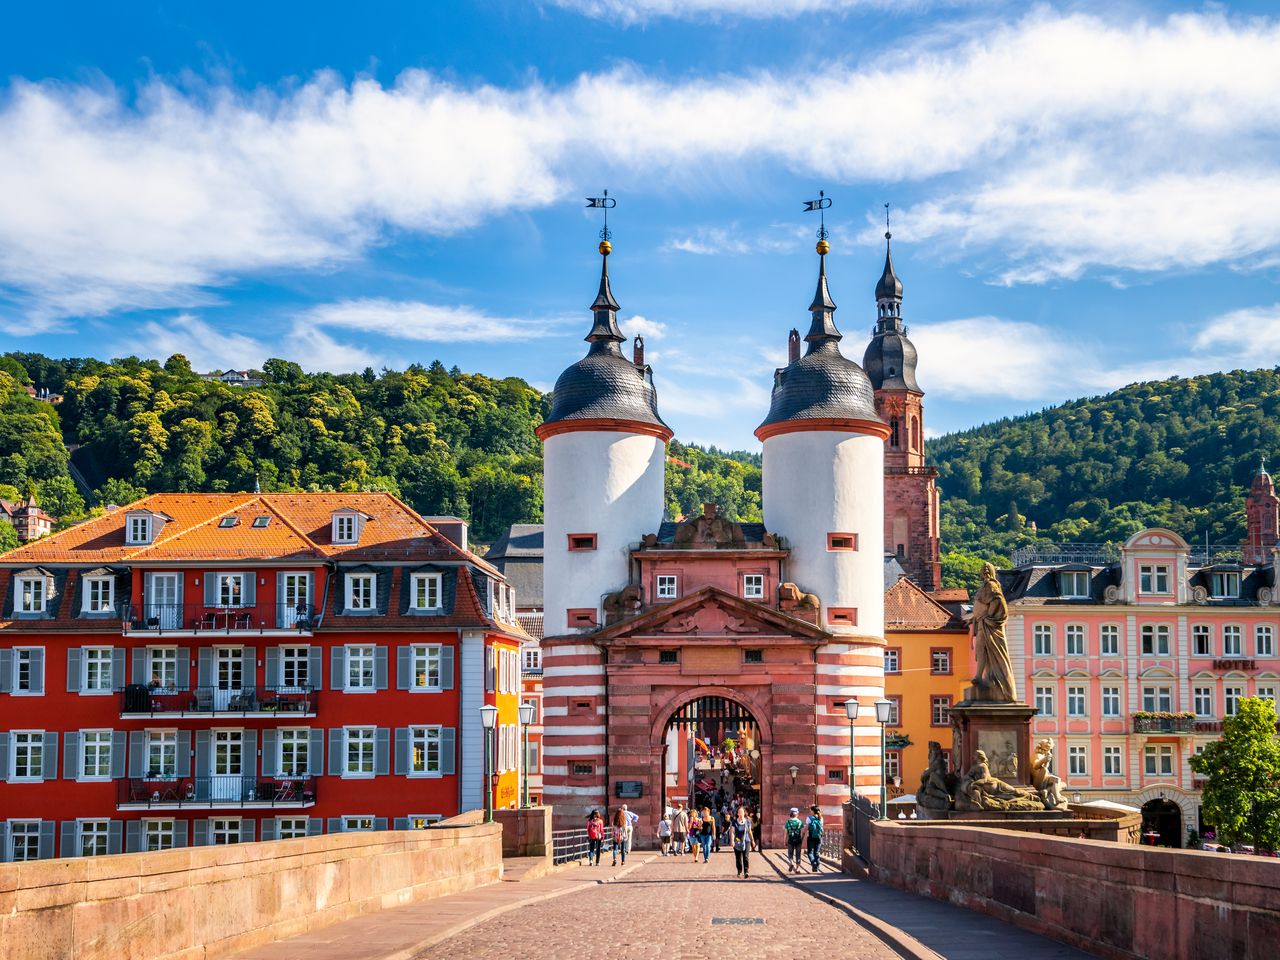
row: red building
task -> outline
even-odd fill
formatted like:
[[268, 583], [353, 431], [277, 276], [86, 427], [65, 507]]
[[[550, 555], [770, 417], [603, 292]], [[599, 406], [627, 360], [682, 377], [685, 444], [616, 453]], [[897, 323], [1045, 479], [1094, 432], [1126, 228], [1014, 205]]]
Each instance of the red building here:
[[497, 706], [492, 790], [498, 806], [518, 802], [520, 646], [527, 636], [516, 623], [510, 587], [494, 567], [467, 551], [387, 493], [331, 494], [157, 494], [0, 557], [0, 838], [5, 861], [292, 837], [323, 832], [415, 827], [483, 805], [484, 751], [480, 705]]

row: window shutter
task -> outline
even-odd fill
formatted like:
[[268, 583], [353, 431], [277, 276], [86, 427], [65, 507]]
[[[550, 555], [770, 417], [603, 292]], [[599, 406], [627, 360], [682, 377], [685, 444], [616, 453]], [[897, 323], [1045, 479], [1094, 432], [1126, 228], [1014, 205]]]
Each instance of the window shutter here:
[[112, 649], [112, 675], [111, 682], [113, 688], [123, 688], [126, 676], [125, 649], [121, 647], [117, 647]]
[[10, 846], [8, 840], [8, 834], [9, 826], [7, 821], [0, 821], [0, 863], [4, 863], [9, 862], [10, 856]]
[[149, 679], [146, 675], [148, 650], [144, 647], [134, 647], [131, 652], [131, 661], [130, 684], [146, 684]]
[[122, 821], [116, 820], [112, 820], [108, 822], [107, 843], [107, 850], [108, 854], [118, 854], [122, 852], [123, 827]]
[[67, 732], [64, 737], [63, 778], [69, 780], [75, 780], [79, 777], [80, 759], [80, 732]]
[[386, 690], [388, 687], [388, 647], [380, 645], [375, 648], [375, 664], [374, 677], [376, 690]]
[[338, 817], [331, 817], [327, 819], [327, 833], [334, 834], [343, 832], [343, 827], [342, 818]]
[[393, 822], [395, 830], [407, 830], [411, 829], [409, 817], [396, 817]]
[[264, 777], [272, 777], [278, 774], [280, 770], [279, 749], [279, 731], [271, 728], [263, 729], [262, 744], [262, 773]]
[[203, 575], [203, 598], [204, 606], [209, 607], [214, 607], [218, 605], [217, 584], [217, 577], [214, 573], [205, 572]]
[[242, 781], [256, 780], [258, 768], [258, 730], [246, 730], [243, 735], [242, 772]]
[[450, 690], [454, 688], [455, 664], [455, 648], [447, 643], [441, 646], [440, 661], [440, 675], [441, 689]]
[[255, 842], [256, 838], [256, 821], [249, 818], [243, 818], [240, 823], [240, 842], [244, 843]]
[[142, 851], [142, 822], [139, 820], [133, 820], [126, 823], [125, 850], [126, 853], [134, 853]]
[[213, 650], [209, 647], [202, 647], [198, 651], [197, 688], [208, 688], [212, 686], [212, 666]]
[[38, 845], [38, 855], [40, 859], [50, 859], [54, 858], [55, 835], [58, 823], [54, 820], [40, 821]]
[[242, 650], [242, 668], [243, 682], [246, 688], [251, 690], [256, 689], [257, 685], [256, 680], [256, 647], [244, 647]]
[[383, 831], [388, 830], [388, 820], [384, 817], [375, 817], [373, 820], [374, 826], [374, 830]]
[[405, 775], [409, 773], [410, 763], [410, 732], [408, 728], [395, 728], [395, 774], [400, 775]]
[[114, 731], [112, 735], [111, 762], [111, 777], [117, 779], [126, 777], [127, 742], [128, 736], [127, 731]]
[[391, 589], [392, 573], [391, 569], [384, 569], [377, 572], [375, 578], [375, 600], [377, 613], [384, 616], [388, 614]]
[[211, 776], [211, 732], [207, 730], [197, 730], [196, 735], [196, 770], [195, 777], [200, 778], [207, 778]]
[[80, 692], [82, 679], [81, 674], [82, 650], [78, 647], [69, 647], [67, 654], [67, 667], [66, 688], [68, 692], [76, 693]]
[[281, 685], [282, 659], [282, 647], [270, 647], [266, 649], [265, 664], [265, 685], [268, 690], [278, 689]]
[[398, 646], [397, 651], [397, 690], [409, 690], [412, 686], [412, 646]]
[[345, 647], [339, 645], [332, 648], [331, 655], [331, 689], [341, 691], [344, 687], [344, 681], [346, 670], [346, 652]]
[[345, 730], [341, 728], [334, 728], [329, 731], [329, 763], [328, 770], [330, 776], [341, 776], [344, 771], [345, 747]]
[[390, 771], [390, 747], [391, 731], [387, 728], [377, 728], [375, 734], [375, 775], [388, 775]]
[[12, 677], [14, 653], [11, 648], [0, 649], [0, 694], [5, 693], [10, 693], [12, 690]]
[[322, 818], [313, 817], [308, 819], [308, 835], [311, 836], [321, 835], [323, 832], [323, 822]]
[[188, 822], [185, 820], [178, 819], [174, 821], [174, 829], [173, 838], [174, 848], [182, 848], [188, 846]]
[[0, 732], [0, 781], [7, 780], [9, 776], [9, 747], [11, 738], [9, 733]]
[[440, 770], [443, 775], [453, 775], [456, 770], [455, 760], [456, 746], [456, 728], [450, 727], [443, 727], [440, 734]]
[[275, 623], [278, 628], [285, 628], [290, 611], [286, 611], [284, 581], [285, 574], [279, 571], [276, 576], [275, 604], [276, 610], [276, 616]]
[[261, 841], [274, 841], [277, 837], [278, 822], [273, 818], [267, 818], [262, 821], [261, 830]]
[[209, 843], [209, 821], [201, 819], [192, 822], [193, 832], [193, 846], [207, 846]]
[[33, 693], [45, 694], [45, 673], [44, 668], [45, 654], [43, 649], [33, 649], [31, 653], [31, 672], [33, 688]]
[[130, 731], [128, 735], [129, 739], [128, 756], [128, 777], [133, 778], [143, 778], [148, 772], [145, 768], [146, 759], [145, 752], [145, 738], [146, 734], [142, 731]]
[[245, 606], [252, 607], [256, 607], [256, 602], [257, 574], [253, 572], [247, 572], [242, 575], [242, 601]]
[[190, 688], [190, 673], [191, 669], [190, 654], [190, 648], [180, 646], [176, 651], [175, 680], [178, 689], [184, 691]]
[[310, 740], [308, 756], [309, 774], [314, 777], [324, 775], [325, 769], [323, 764], [324, 748], [324, 730], [319, 728], [310, 730]]
[[323, 689], [322, 676], [323, 649], [318, 646], [309, 647], [308, 684], [311, 688], [318, 690]]
[[45, 732], [43, 738], [42, 771], [41, 775], [43, 780], [53, 780], [58, 778], [58, 765], [57, 761], [58, 747], [58, 732]]
[[182, 730], [177, 732], [177, 752], [175, 773], [179, 777], [191, 777], [191, 731]]
[[77, 843], [78, 825], [75, 820], [62, 821], [61, 830], [60, 849], [61, 857], [66, 858], [81, 856]]

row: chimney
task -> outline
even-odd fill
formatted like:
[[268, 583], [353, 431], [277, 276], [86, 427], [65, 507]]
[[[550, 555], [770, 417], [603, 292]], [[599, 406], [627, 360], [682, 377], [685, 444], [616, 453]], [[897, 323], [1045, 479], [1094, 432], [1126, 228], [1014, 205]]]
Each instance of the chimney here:
[[644, 340], [640, 335], [633, 338], [633, 362], [635, 366], [641, 369], [645, 368], [644, 349]]
[[798, 330], [793, 328], [790, 332], [788, 339], [788, 363], [793, 363], [800, 358], [800, 336]]

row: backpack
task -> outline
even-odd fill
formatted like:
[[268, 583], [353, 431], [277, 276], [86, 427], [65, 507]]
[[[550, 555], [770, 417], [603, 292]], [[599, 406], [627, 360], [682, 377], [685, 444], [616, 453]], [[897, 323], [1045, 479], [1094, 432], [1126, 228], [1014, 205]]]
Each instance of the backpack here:
[[792, 842], [799, 842], [802, 834], [803, 824], [797, 819], [793, 818], [786, 821], [785, 826], [788, 840]]
[[815, 840], [820, 840], [823, 833], [823, 826], [822, 822], [817, 816], [811, 815], [807, 821], [809, 838]]
[[594, 840], [603, 839], [604, 833], [603, 824], [597, 820], [593, 819], [588, 822], [587, 829], [588, 838]]

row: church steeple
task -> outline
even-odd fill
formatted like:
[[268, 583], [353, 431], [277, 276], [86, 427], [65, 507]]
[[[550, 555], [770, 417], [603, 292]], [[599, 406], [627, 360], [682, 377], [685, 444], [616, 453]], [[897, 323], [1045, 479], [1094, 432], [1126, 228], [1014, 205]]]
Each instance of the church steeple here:
[[836, 306], [829, 293], [825, 269], [825, 257], [830, 248], [826, 239], [821, 239], [815, 247], [820, 259], [819, 274], [815, 294], [809, 309], [812, 315], [811, 327], [805, 338], [810, 353], [827, 343], [835, 343], [842, 339], [842, 335], [835, 326], [833, 316]]
[[875, 331], [877, 335], [890, 331], [900, 332], [904, 330], [901, 318], [901, 307], [903, 292], [903, 285], [895, 273], [891, 253], [891, 232], [886, 229], [885, 235], [886, 243], [886, 255], [884, 269], [875, 289], [878, 312], [878, 317]]
[[611, 290], [608, 269], [608, 257], [611, 252], [611, 245], [607, 239], [600, 242], [599, 251], [602, 256], [602, 267], [598, 293], [591, 307], [593, 314], [593, 325], [585, 340], [593, 344], [600, 342], [622, 343], [625, 339], [618, 326], [616, 316], [619, 306], [614, 298]]
[[1272, 551], [1280, 540], [1280, 500], [1277, 496], [1274, 482], [1266, 469], [1266, 459], [1264, 455], [1246, 498], [1246, 524], [1247, 534], [1244, 549], [1246, 563], [1264, 564], [1270, 561]]

